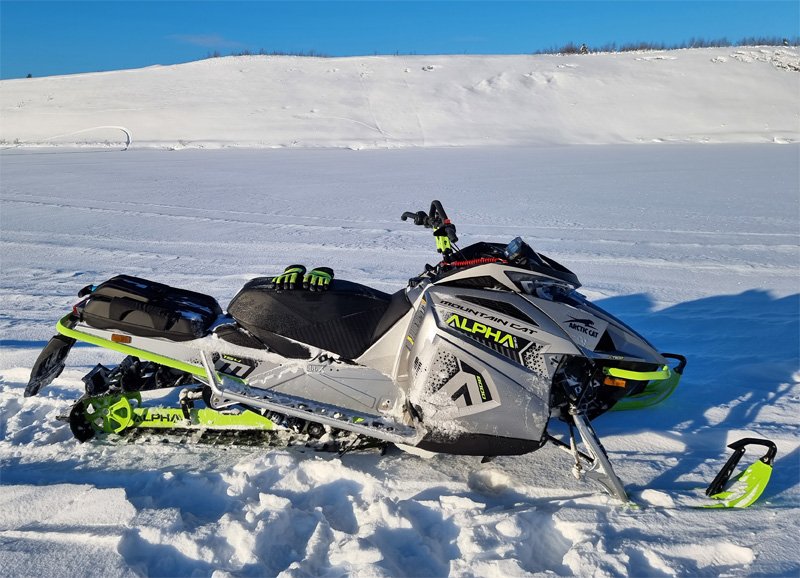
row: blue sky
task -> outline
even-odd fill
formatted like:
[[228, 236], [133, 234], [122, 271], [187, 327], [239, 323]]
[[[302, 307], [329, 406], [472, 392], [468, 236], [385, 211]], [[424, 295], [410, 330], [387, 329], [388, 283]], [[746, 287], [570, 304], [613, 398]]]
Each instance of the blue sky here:
[[244, 50], [300, 52], [313, 51], [333, 56], [384, 54], [492, 54], [527, 53], [572, 42], [594, 45], [643, 41], [673, 44], [694, 38], [738, 40], [746, 36], [785, 37], [794, 38], [800, 35], [800, 4], [797, 0], [701, 1], [653, 0], [607, 1], [396, 1], [343, 2], [335, 1], [244, 2], [184, 1], [127, 1], [59, 2], [0, 0], [0, 79], [121, 69], [198, 60], [215, 51], [225, 54]]

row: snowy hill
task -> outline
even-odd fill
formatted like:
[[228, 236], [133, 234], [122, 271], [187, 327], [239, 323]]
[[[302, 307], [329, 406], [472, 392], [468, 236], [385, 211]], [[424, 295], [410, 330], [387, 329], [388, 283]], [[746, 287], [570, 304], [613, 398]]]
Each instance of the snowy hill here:
[[797, 48], [753, 47], [559, 56], [387, 56], [344, 58], [318, 58], [279, 56], [248, 56], [211, 59], [179, 65], [69, 76], [0, 81], [0, 141], [7, 144], [62, 144], [119, 142], [125, 139], [123, 131], [95, 127], [123, 127], [132, 133], [134, 146], [169, 148], [198, 147], [329, 147], [374, 148], [540, 144], [585, 144], [659, 142], [790, 142], [800, 140], [800, 53]]

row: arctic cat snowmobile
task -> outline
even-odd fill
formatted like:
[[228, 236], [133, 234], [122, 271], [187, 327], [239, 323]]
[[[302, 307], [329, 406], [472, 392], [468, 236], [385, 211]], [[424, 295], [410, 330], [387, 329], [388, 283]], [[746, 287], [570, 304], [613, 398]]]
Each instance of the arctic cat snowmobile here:
[[[123, 274], [80, 291], [81, 300], [57, 323], [57, 333], [36, 361], [25, 395], [35, 395], [62, 372], [70, 348], [79, 340], [128, 355], [115, 369], [98, 365], [84, 379], [87, 393], [73, 407], [68, 420], [74, 434], [83, 441], [99, 433], [118, 433], [147, 428], [296, 431], [314, 438], [341, 435], [419, 450], [486, 457], [526, 454], [552, 442], [573, 454], [576, 474], [595, 479], [623, 501], [628, 497], [589, 421], [620, 404], [636, 407], [658, 402], [675, 388], [687, 361], [680, 355], [661, 353], [635, 331], [579, 294], [580, 283], [574, 273], [517, 238], [506, 244], [481, 242], [458, 249], [456, 229], [437, 200], [427, 212], [405, 212], [401, 218], [432, 229], [441, 258], [393, 296], [354, 282], [334, 279], [327, 291], [289, 290], [269, 276], [247, 282], [223, 312], [215, 298]], [[141, 391], [183, 387], [179, 408], [149, 407], [142, 403]], [[547, 423], [554, 419], [568, 424], [561, 439], [549, 434]], [[576, 431], [584, 445], [579, 451]]]

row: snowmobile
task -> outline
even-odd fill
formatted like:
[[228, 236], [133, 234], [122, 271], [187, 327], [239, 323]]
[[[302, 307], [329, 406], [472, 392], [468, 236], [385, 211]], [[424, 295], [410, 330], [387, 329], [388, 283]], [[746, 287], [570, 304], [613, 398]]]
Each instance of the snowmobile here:
[[[624, 501], [628, 498], [590, 421], [615, 407], [629, 409], [658, 403], [676, 388], [687, 361], [682, 355], [658, 352], [645, 338], [577, 292], [581, 284], [574, 273], [517, 237], [507, 244], [481, 242], [459, 249], [456, 229], [439, 201], [433, 201], [429, 211], [405, 212], [401, 218], [433, 230], [441, 261], [410, 280], [406, 287], [390, 295], [358, 283], [335, 279], [325, 291], [290, 289], [267, 276], [245, 283], [224, 312], [213, 297], [122, 274], [79, 291], [80, 301], [57, 324], [58, 335], [52, 338], [34, 365], [25, 395], [35, 395], [61, 373], [71, 346], [80, 341], [127, 355], [114, 369], [98, 364], [84, 379], [86, 394], [73, 405], [69, 417], [70, 429], [81, 442], [99, 433], [118, 434], [144, 429], [182, 429], [240, 431], [291, 431], [318, 439], [329, 436], [396, 445], [409, 450], [490, 457], [526, 454], [552, 442], [574, 456], [574, 474], [599, 481], [612, 495]], [[180, 387], [179, 407], [148, 407], [142, 400], [142, 392]], [[562, 437], [551, 435], [547, 425], [552, 419], [566, 423]]]

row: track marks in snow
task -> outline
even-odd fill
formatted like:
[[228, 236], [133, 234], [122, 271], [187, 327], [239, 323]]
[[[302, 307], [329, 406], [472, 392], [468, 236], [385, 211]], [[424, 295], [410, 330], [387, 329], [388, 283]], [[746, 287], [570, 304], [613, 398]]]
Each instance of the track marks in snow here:
[[[260, 207], [256, 210], [235, 210], [224, 204], [206, 207], [194, 205], [164, 203], [155, 200], [137, 201], [81, 197], [79, 203], [74, 196], [42, 195], [14, 191], [10, 194], [5, 191], [3, 202], [24, 204], [61, 209], [72, 209], [171, 218], [189, 218], [247, 225], [285, 225], [327, 228], [357, 228], [365, 231], [406, 232], [415, 230], [399, 221], [399, 215], [382, 216], [357, 214], [339, 215], [335, 207], [316, 217], [312, 212], [299, 214], [283, 210], [275, 212], [266, 207]], [[646, 232], [648, 240], [636, 239], [647, 246], [658, 246], [652, 238], [675, 237], [674, 241], [664, 243], [671, 246], [758, 248], [780, 246], [797, 249], [797, 232], [777, 232], [741, 229], [734, 231], [706, 230], [656, 226], [641, 228], [632, 223], [626, 226], [598, 226], [570, 220], [554, 224], [526, 222], [526, 214], [513, 219], [496, 216], [487, 223], [482, 214], [471, 217], [467, 214], [457, 221], [459, 228], [470, 234], [484, 238], [495, 236], [504, 239], [522, 229], [528, 230], [538, 238], [561, 242], [586, 237], [596, 242], [626, 242], [626, 239], [615, 239], [617, 234], [638, 236]], [[780, 239], [778, 243], [748, 243], [742, 240], [747, 239]], [[557, 213], [537, 216], [537, 220], [558, 221]], [[686, 243], [685, 238], [697, 238], [695, 243]], [[551, 236], [555, 232], [563, 232], [556, 237]], [[716, 239], [726, 239], [721, 243]]]
[[[222, 210], [209, 210], [185, 208], [181, 209], [176, 208], [176, 213], [161, 211], [153, 211], [150, 204], [135, 204], [136, 214], [139, 218], [144, 217], [154, 217], [167, 219], [197, 221], [222, 225], [235, 225], [244, 227], [261, 226], [267, 226], [271, 228], [278, 228], [287, 227], [293, 229], [326, 230], [335, 229], [350, 229], [355, 227], [340, 225], [324, 225], [321, 219], [313, 224], [305, 224], [294, 222], [287, 223], [287, 218], [282, 216], [272, 217], [266, 214], [262, 220], [252, 220], [253, 213], [233, 212]], [[5, 200], [4, 203], [29, 205], [60, 210], [65, 209], [81, 211], [104, 213], [127, 216], [131, 213], [130, 209], [116, 208], [105, 206], [94, 206], [83, 204], [71, 204], [67, 202], [56, 203], [45, 201], [21, 200]], [[367, 228], [359, 230], [364, 233], [389, 232], [384, 229], [373, 229]], [[216, 215], [226, 214], [230, 215], [226, 219]], [[307, 216], [301, 220], [308, 220]]]

